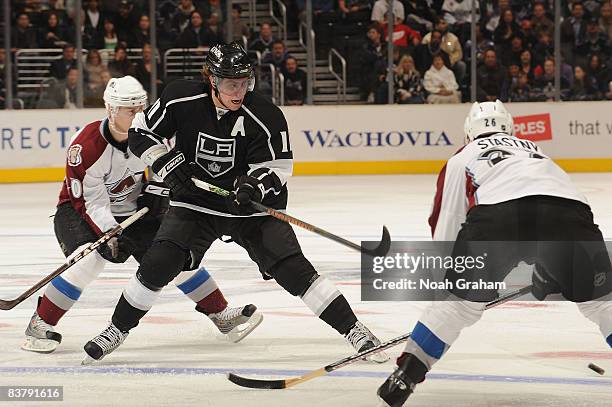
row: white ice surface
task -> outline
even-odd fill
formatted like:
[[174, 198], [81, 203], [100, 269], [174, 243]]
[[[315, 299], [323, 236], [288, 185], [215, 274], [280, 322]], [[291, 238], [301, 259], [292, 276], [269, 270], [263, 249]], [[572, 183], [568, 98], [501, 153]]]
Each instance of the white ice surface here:
[[[138, 265], [134, 262], [109, 266], [98, 281], [91, 285], [57, 327], [65, 339], [54, 354], [42, 355], [20, 351], [24, 329], [36, 303], [36, 295], [11, 311], [0, 311], [0, 385], [64, 385], [64, 403], [42, 403], [46, 405], [91, 406], [95, 405], [130, 406], [172, 405], [215, 406], [281, 406], [285, 407], [328, 406], [357, 407], [378, 405], [376, 389], [393, 369], [392, 361], [382, 365], [356, 364], [287, 390], [251, 390], [238, 387], [226, 380], [223, 373], [232, 371], [255, 377], [292, 377], [318, 368], [350, 354], [352, 350], [341, 336], [311, 314], [301, 301], [284, 292], [273, 282], [265, 282], [240, 247], [219, 242], [212, 246], [204, 263], [233, 305], [255, 303], [264, 314], [263, 324], [238, 345], [219, 341], [211, 323], [193, 309], [193, 303], [171, 285], [163, 293], [160, 301], [117, 351], [92, 368], [81, 368], [84, 343], [104, 329], [123, 287]], [[572, 303], [522, 304], [512, 303], [486, 312], [482, 320], [463, 334], [409, 401], [409, 405], [426, 407], [575, 406], [612, 407], [612, 354], [595, 326], [581, 316]], [[435, 176], [400, 176], [298, 177], [291, 179], [289, 213], [354, 241], [379, 239], [382, 224], [386, 224], [395, 240], [428, 240], [429, 232], [426, 221], [434, 192]], [[52, 217], [59, 189], [58, 183], [38, 184], [0, 185], [0, 299], [14, 298], [64, 261], [53, 234]], [[339, 245], [302, 230], [295, 229], [304, 251], [319, 272], [334, 281], [350, 302], [359, 317], [384, 341], [411, 330], [425, 303], [361, 302], [359, 290], [359, 255]], [[612, 174], [579, 174], [571, 176], [590, 199], [596, 220], [607, 238], [612, 237]], [[609, 372], [601, 377], [586, 367], [592, 361]], [[389, 353], [395, 358], [402, 349], [401, 345]], [[21, 403], [30, 407], [40, 403]]]

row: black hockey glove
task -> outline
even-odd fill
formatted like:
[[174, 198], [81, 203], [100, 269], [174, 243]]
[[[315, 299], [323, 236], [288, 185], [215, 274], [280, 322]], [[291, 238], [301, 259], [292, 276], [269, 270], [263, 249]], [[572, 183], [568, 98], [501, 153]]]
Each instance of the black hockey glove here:
[[252, 207], [251, 202], [261, 202], [264, 195], [263, 184], [258, 179], [251, 176], [241, 175], [234, 182], [234, 190], [227, 198], [229, 208], [232, 213], [240, 215], [248, 215], [259, 212]]
[[191, 193], [193, 194], [199, 191], [191, 179], [195, 174], [194, 168], [192, 163], [188, 163], [183, 153], [179, 151], [172, 151], [159, 158], [151, 166], [154, 172], [161, 177], [168, 186], [174, 196], [182, 195]]
[[103, 245], [99, 246], [97, 250], [103, 258], [113, 263], [124, 263], [132, 254], [136, 248], [133, 242], [128, 237], [121, 235], [113, 237]]
[[170, 190], [165, 183], [153, 181], [151, 181], [143, 185], [142, 191], [137, 200], [138, 210], [146, 207], [150, 209], [146, 216], [161, 217], [167, 212], [169, 205], [169, 196]]

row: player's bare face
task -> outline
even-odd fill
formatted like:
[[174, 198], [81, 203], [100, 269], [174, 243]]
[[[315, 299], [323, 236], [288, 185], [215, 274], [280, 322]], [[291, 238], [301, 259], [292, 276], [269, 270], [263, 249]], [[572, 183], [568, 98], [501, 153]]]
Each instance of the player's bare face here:
[[144, 106], [137, 106], [133, 107], [119, 107], [116, 112], [113, 116], [114, 122], [114, 126], [119, 132], [126, 133], [129, 129], [136, 114], [143, 111]]
[[248, 78], [239, 78], [233, 79], [227, 78], [223, 78], [218, 80], [219, 99], [225, 107], [231, 110], [236, 110], [240, 108], [247, 92], [252, 79]]

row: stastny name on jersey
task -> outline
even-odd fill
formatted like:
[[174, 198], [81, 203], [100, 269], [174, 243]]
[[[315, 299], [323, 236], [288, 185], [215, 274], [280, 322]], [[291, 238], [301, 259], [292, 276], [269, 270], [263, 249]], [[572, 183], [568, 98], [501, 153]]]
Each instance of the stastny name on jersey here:
[[424, 130], [414, 131], [351, 131], [345, 134], [329, 129], [322, 130], [302, 130], [311, 148], [321, 147], [326, 148], [383, 147], [420, 146], [444, 147], [454, 145], [444, 131], [437, 132]]

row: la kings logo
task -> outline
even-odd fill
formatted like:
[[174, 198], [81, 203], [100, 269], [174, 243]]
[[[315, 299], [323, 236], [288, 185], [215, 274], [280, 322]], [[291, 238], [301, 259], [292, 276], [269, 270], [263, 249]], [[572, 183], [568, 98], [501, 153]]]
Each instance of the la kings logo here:
[[209, 175], [214, 178], [226, 173], [234, 167], [235, 143], [235, 138], [229, 139], [224, 139], [215, 137], [199, 131], [195, 155], [197, 164]]

